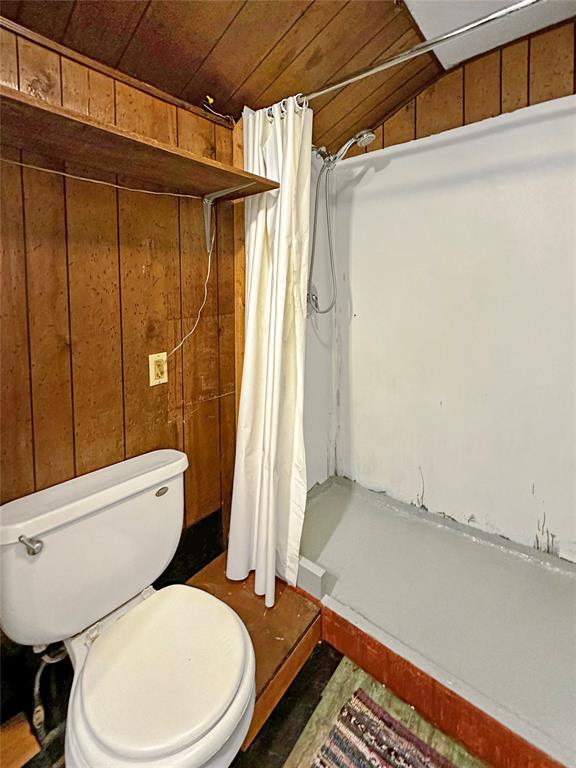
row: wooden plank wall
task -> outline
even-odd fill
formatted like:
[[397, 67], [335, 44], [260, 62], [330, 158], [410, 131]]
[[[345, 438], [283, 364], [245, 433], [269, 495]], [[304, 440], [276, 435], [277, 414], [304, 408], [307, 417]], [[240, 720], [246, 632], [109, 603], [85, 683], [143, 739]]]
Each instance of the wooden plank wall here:
[[[243, 223], [231, 203], [218, 206], [216, 246], [206, 308], [195, 334], [169, 361], [169, 384], [148, 387], [148, 354], [172, 349], [193, 324], [203, 296], [207, 262], [201, 201], [153, 196], [91, 184], [2, 163], [2, 420], [1, 497], [2, 503], [143, 452], [168, 447], [186, 450], [191, 464], [186, 474], [186, 525], [190, 525], [223, 506], [226, 518], [231, 496], [235, 438], [236, 339], [235, 302], [235, 251], [243, 246]], [[140, 90], [55, 51], [1, 29], [1, 83], [123, 128], [232, 164], [233, 130]], [[2, 146], [3, 157], [90, 176], [90, 169], [62, 164]], [[139, 187], [137, 179], [117, 178], [111, 168], [109, 181]]]
[[442, 75], [438, 80], [402, 106], [397, 112], [376, 128], [377, 139], [365, 149], [355, 147], [351, 154], [359, 154], [434, 134], [545, 101], [576, 93], [575, 70], [575, 21], [567, 22], [494, 50], [469, 61]]

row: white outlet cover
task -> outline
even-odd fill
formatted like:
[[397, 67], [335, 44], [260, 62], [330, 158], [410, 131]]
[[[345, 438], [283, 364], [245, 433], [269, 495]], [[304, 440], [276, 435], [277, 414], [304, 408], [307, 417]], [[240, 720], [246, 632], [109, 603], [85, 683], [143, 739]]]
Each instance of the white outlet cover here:
[[162, 352], [149, 355], [149, 382], [150, 386], [154, 386], [168, 382], [168, 377], [167, 352]]

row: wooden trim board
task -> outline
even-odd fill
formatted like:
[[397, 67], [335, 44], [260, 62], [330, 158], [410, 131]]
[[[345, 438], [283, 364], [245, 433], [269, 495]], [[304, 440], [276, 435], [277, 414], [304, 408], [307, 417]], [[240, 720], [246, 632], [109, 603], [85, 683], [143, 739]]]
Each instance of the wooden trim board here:
[[256, 701], [253, 718], [247, 735], [241, 747], [242, 751], [247, 750], [254, 740], [270, 715], [296, 676], [312, 653], [316, 645], [321, 639], [321, 630], [322, 620], [319, 614], [286, 659], [276, 674], [269, 682]]

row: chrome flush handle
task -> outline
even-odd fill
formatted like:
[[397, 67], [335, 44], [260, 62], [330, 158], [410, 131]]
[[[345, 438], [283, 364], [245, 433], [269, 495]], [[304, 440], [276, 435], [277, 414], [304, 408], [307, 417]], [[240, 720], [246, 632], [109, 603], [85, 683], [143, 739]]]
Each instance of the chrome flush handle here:
[[21, 535], [18, 540], [26, 547], [27, 554], [30, 556], [34, 556], [38, 554], [42, 551], [44, 545], [42, 540], [31, 538], [26, 537], [25, 535]]

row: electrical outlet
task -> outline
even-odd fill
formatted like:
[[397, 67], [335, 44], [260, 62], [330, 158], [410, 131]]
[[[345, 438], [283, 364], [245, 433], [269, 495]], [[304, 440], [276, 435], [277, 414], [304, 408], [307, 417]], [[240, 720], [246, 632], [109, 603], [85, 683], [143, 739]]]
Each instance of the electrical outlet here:
[[165, 352], [158, 353], [149, 355], [149, 380], [150, 386], [154, 386], [160, 384], [168, 382], [168, 376], [167, 353]]

